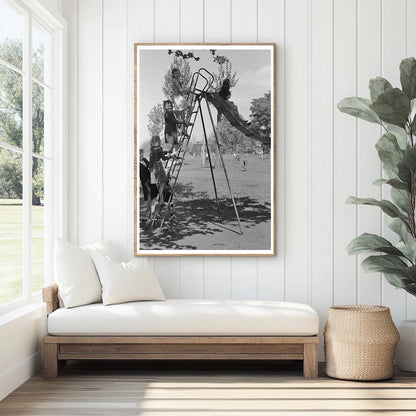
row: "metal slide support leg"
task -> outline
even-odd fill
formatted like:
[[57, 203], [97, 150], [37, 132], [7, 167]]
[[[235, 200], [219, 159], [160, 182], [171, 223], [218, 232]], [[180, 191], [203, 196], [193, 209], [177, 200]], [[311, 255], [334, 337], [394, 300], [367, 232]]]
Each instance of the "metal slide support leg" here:
[[220, 222], [222, 222], [222, 218], [219, 204], [217, 191], [215, 179], [213, 171], [212, 163], [211, 158], [206, 130], [204, 119], [201, 106], [199, 106], [199, 107], [201, 118], [202, 125], [204, 134], [204, 138], [208, 156], [208, 158], [210, 166], [211, 175], [213, 183], [216, 201], [219, 216]]
[[[240, 234], [243, 235], [240, 219], [238, 211], [236, 204], [231, 188], [227, 171], [224, 162], [222, 155], [218, 138], [215, 125], [213, 119], [210, 107], [208, 101], [205, 99], [210, 118], [214, 133], [217, 145], [220, 158], [223, 169], [225, 175], [228, 188], [232, 201], [234, 208], [235, 213], [237, 218], [240, 231]], [[202, 112], [201, 110], [201, 114], [202, 116]]]

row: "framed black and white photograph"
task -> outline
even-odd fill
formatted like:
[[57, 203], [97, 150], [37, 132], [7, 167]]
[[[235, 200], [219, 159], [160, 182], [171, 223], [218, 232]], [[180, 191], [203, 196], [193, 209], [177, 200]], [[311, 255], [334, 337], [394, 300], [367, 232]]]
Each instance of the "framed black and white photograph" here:
[[246, 256], [275, 256], [275, 192], [275, 44], [135, 44], [134, 83], [135, 156], [134, 222], [135, 256], [235, 255]]

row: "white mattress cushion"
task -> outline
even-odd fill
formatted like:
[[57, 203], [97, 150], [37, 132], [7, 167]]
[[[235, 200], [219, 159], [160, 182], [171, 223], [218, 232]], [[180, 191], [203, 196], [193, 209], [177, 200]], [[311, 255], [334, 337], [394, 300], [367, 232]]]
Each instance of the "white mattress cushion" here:
[[220, 300], [182, 300], [171, 299], [161, 302], [156, 301], [136, 302], [105, 306], [101, 304], [92, 304], [70, 309], [61, 308], [53, 312], [48, 318], [48, 332], [52, 335], [131, 335], [176, 336], [195, 335], [235, 335], [239, 336], [250, 335], [274, 335], [303, 336], [316, 335], [319, 331], [319, 318], [317, 313], [308, 305], [287, 302]]

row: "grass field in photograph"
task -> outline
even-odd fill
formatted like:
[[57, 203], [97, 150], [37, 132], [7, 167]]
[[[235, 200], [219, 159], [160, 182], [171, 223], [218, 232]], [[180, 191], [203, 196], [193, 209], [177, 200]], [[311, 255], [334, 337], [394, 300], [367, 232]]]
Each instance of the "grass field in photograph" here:
[[[23, 292], [22, 282], [23, 270], [23, 211], [22, 200], [18, 199], [0, 199], [0, 305], [18, 298], [22, 296]], [[43, 244], [44, 240], [43, 233], [43, 206], [32, 206], [32, 287], [33, 291], [40, 290], [43, 285]]]
[[192, 156], [187, 154], [179, 176], [175, 192], [175, 218], [167, 226], [162, 229], [155, 227], [151, 228], [146, 224], [147, 212], [143, 203], [141, 204], [140, 239], [140, 249], [160, 249], [249, 250], [270, 249], [271, 237], [271, 203], [272, 199], [270, 154], [264, 155], [263, 159], [258, 154], [251, 154], [241, 155], [239, 161], [231, 154], [223, 155], [233, 195], [235, 199], [240, 217], [243, 235], [239, 234], [238, 222], [236, 217], [223, 171], [217, 160], [214, 174], [222, 220], [220, 222], [215, 196], [214, 188], [208, 161], [203, 166], [201, 157]]

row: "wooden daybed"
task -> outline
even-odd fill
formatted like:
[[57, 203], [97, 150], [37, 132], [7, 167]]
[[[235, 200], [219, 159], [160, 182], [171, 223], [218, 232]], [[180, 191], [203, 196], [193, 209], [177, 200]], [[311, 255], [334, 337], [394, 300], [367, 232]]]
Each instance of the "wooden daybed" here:
[[[160, 360], [204, 360], [208, 359], [219, 360], [303, 360], [303, 372], [305, 378], [316, 378], [318, 374], [318, 363], [317, 350], [318, 340], [316, 318], [312, 316], [314, 320], [313, 329], [314, 334], [305, 336], [267, 335], [250, 334], [234, 336], [222, 335], [176, 335], [156, 336], [152, 335], [140, 336], [125, 335], [121, 336], [107, 335], [104, 330], [104, 335], [98, 335], [96, 325], [94, 335], [83, 334], [79, 335], [48, 335], [43, 338], [44, 350], [44, 378], [54, 378], [58, 377], [59, 368], [69, 359]], [[43, 299], [47, 306], [48, 317], [59, 308], [58, 289], [55, 285], [43, 288]], [[248, 305], [255, 308], [257, 304], [254, 300]], [[89, 309], [99, 308], [103, 304], [96, 304]], [[140, 308], [147, 306], [145, 302], [140, 302]], [[306, 305], [299, 305], [316, 313]], [[73, 311], [79, 308], [72, 308], [65, 311]], [[230, 304], [232, 309], [239, 305]], [[73, 321], [82, 321], [79, 317]], [[157, 306], [166, 304], [162, 301]], [[135, 305], [129, 304], [130, 309]]]

